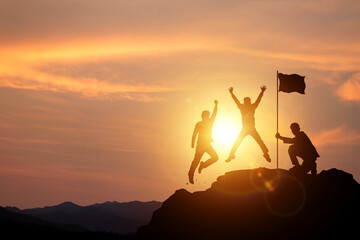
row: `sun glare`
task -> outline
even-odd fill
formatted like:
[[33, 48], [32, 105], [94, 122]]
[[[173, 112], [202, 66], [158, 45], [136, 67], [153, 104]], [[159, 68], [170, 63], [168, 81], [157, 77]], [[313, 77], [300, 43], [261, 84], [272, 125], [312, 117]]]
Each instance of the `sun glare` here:
[[240, 129], [239, 123], [237, 123], [229, 119], [220, 119], [214, 124], [213, 131], [213, 137], [216, 144], [223, 146], [230, 147], [235, 141], [239, 133], [239, 127]]

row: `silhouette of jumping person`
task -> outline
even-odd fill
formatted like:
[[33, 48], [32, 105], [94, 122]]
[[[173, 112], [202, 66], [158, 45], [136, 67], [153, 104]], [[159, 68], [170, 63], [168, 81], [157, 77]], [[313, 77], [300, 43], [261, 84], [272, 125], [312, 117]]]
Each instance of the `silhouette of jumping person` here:
[[[190, 169], [188, 173], [189, 181], [192, 185], [194, 183], [193, 176], [194, 178], [194, 173], [197, 167], [200, 163], [198, 170], [199, 174], [205, 168], [216, 162], [218, 159], [218, 155], [210, 143], [213, 142], [212, 135], [212, 129], [215, 118], [217, 114], [218, 105], [218, 101], [216, 99], [213, 104], [215, 104], [212, 115], [210, 117], [210, 112], [206, 110], [202, 112], [202, 121], [198, 122], [195, 127], [192, 137], [191, 147], [194, 148], [195, 141], [197, 136], [198, 137], [195, 154], [194, 158], [191, 164]], [[210, 155], [210, 159], [204, 162], [199, 162], [205, 152]]]
[[249, 135], [253, 137], [260, 147], [262, 149], [264, 158], [269, 162], [272, 162], [268, 153], [269, 151], [264, 143], [261, 138], [255, 127], [255, 116], [254, 118], [255, 111], [259, 104], [261, 100], [265, 90], [267, 89], [266, 86], [261, 86], [261, 92], [258, 97], [255, 103], [251, 104], [251, 100], [248, 96], [244, 98], [244, 102], [242, 105], [236, 97], [233, 92], [233, 87], [229, 87], [229, 91], [238, 108], [239, 108], [242, 116], [242, 123], [243, 127], [232, 148], [228, 158], [227, 157], [226, 162], [230, 162], [231, 160], [235, 158], [235, 153], [242, 142], [247, 135]]
[[[298, 123], [292, 123], [290, 126], [292, 133], [296, 136], [293, 138], [283, 137], [278, 132], [275, 136], [276, 138], [281, 139], [284, 143], [293, 144], [289, 147], [288, 151], [291, 161], [294, 166], [292, 169], [302, 169], [303, 173], [305, 174], [311, 170], [311, 174], [316, 175], [317, 171], [316, 166], [317, 168], [316, 159], [320, 157], [316, 149], [306, 134], [302, 131], [300, 131], [300, 127]], [[303, 159], [303, 164], [300, 166], [297, 156]]]

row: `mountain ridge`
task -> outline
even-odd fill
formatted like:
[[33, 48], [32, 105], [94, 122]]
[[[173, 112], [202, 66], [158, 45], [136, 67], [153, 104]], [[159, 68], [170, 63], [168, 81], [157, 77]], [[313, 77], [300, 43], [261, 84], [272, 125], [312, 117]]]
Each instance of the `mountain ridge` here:
[[99, 232], [93, 232], [86, 229], [80, 226], [76, 225], [62, 224], [58, 224], [47, 222], [40, 218], [21, 213], [13, 212], [2, 207], [0, 207], [0, 231], [2, 235], [10, 239], [56, 239], [54, 240], [61, 239], [83, 239], [90, 240], [88, 239], [105, 240], [115, 239], [119, 240], [122, 239], [126, 240], [127, 238], [118, 234]]
[[147, 223], [150, 221], [153, 211], [161, 206], [162, 202], [152, 201], [145, 202], [137, 201], [125, 202], [121, 203], [114, 201], [110, 201], [84, 206], [80, 206], [74, 203], [68, 201], [52, 206], [46, 206], [42, 208], [34, 208], [21, 210], [15, 207], [6, 207], [6, 209], [14, 212], [26, 214], [32, 216], [38, 217], [46, 221], [57, 224], [73, 224], [81, 226], [92, 231], [102, 231], [123, 234], [133, 233], [137, 231], [138, 227]]

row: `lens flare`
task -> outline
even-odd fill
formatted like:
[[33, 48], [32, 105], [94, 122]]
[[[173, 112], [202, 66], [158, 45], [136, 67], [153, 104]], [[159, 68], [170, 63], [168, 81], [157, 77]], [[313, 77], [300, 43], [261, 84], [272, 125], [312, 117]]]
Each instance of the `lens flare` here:
[[295, 215], [300, 212], [303, 208], [305, 204], [306, 200], [306, 192], [304, 187], [302, 183], [296, 178], [287, 174], [286, 176], [282, 176], [279, 182], [275, 188], [265, 193], [265, 202], [268, 209], [274, 214], [283, 217], [287, 217]]

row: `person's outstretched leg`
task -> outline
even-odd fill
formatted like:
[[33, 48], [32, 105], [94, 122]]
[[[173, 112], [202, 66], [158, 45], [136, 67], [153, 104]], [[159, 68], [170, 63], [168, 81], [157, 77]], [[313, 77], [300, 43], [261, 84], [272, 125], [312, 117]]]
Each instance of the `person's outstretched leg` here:
[[253, 137], [260, 147], [263, 153], [264, 158], [269, 162], [271, 162], [271, 159], [268, 153], [269, 151], [268, 149], [262, 140], [259, 134], [255, 128], [249, 133], [252, 137]]
[[247, 135], [248, 134], [247, 131], [243, 128], [240, 133], [233, 146], [230, 152], [229, 157], [224, 161], [228, 162], [232, 161], [231, 160], [235, 158], [235, 153], [237, 150], [239, 146]]
[[191, 164], [188, 174], [189, 178], [189, 182], [192, 184], [194, 184], [194, 179], [193, 181], [194, 174], [196, 169], [199, 164], [200, 160], [204, 153], [204, 151], [203, 149], [199, 149], [199, 147], [197, 146], [194, 158]]
[[207, 148], [205, 152], [206, 152], [210, 155], [210, 159], [208, 159], [208, 160], [204, 162], [200, 162], [200, 165], [198, 169], [199, 175], [203, 169], [206, 168], [214, 163], [218, 160], [218, 155], [212, 146], [210, 144], [209, 148]]

